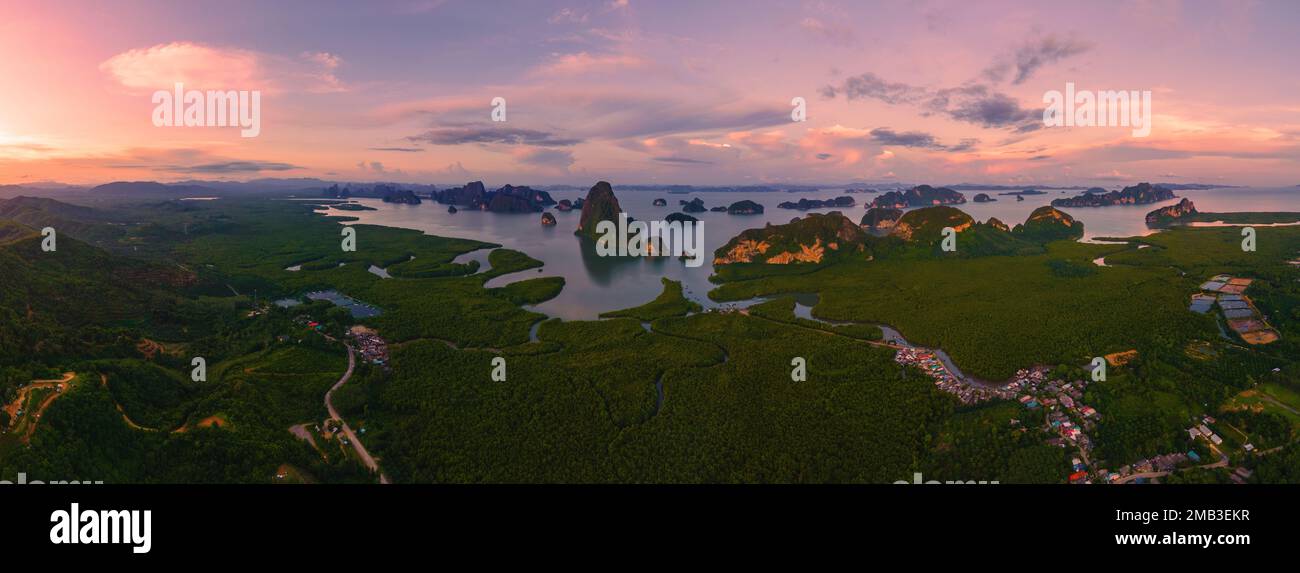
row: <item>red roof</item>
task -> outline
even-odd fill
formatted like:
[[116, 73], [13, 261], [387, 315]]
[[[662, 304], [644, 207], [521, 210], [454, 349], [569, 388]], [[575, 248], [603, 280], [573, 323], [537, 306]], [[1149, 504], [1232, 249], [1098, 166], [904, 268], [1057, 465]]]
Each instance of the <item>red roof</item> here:
[[1078, 481], [1083, 479], [1087, 477], [1087, 473], [1084, 471], [1074, 472], [1070, 477], [1070, 481]]

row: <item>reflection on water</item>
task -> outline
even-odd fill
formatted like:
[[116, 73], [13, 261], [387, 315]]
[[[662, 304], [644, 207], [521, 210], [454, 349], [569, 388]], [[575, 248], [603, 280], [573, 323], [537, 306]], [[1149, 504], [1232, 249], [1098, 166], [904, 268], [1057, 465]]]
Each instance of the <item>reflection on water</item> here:
[[492, 249], [482, 249], [474, 251], [457, 256], [453, 259], [451, 263], [460, 264], [467, 264], [473, 261], [479, 262], [478, 272], [487, 272], [491, 267], [489, 260], [489, 255]]
[[[545, 263], [544, 269], [511, 274], [488, 281], [491, 288], [519, 280], [544, 276], [563, 276], [567, 283], [558, 297], [534, 307], [538, 312], [567, 319], [595, 319], [600, 312], [639, 305], [654, 299], [661, 291], [660, 276], [683, 282], [685, 294], [706, 307], [720, 307], [705, 296], [714, 286], [707, 279], [712, 274], [711, 253], [745, 229], [788, 222], [804, 212], [776, 208], [777, 203], [805, 198], [827, 199], [845, 195], [840, 188], [799, 194], [779, 192], [674, 194], [650, 191], [617, 191], [620, 204], [631, 216], [644, 221], [660, 219], [680, 209], [679, 200], [701, 198], [707, 207], [724, 206], [740, 200], [752, 200], [767, 208], [762, 215], [743, 216], [717, 212], [693, 213], [702, 223], [707, 264], [692, 269], [674, 257], [634, 259], [597, 256], [593, 244], [573, 236], [581, 213], [552, 211], [558, 222], [555, 227], [542, 226], [539, 213], [516, 214], [463, 210], [451, 215], [445, 206], [430, 202], [419, 205], [385, 203], [378, 199], [354, 200], [376, 210], [348, 212], [361, 223], [415, 229], [434, 235], [480, 240], [521, 251]], [[1251, 189], [1177, 191], [1178, 198], [1189, 197], [1201, 212], [1300, 211], [1300, 193], [1295, 189]], [[1065, 209], [1068, 213], [1085, 223], [1085, 238], [1141, 236], [1153, 233], [1144, 223], [1145, 213], [1179, 199], [1148, 205]], [[957, 206], [982, 222], [993, 216], [1011, 225], [1024, 221], [1035, 208], [1049, 204], [1052, 199], [1077, 194], [1073, 192], [1025, 196], [1024, 202], [990, 192], [998, 201]], [[853, 194], [858, 204], [849, 208], [812, 210], [821, 213], [839, 210], [857, 222], [865, 212], [864, 205], [877, 194]], [[457, 257], [456, 262], [480, 261], [480, 273], [490, 268], [487, 248]], [[552, 191], [555, 200], [583, 198], [585, 191]], [[655, 198], [666, 198], [668, 206], [653, 206]], [[962, 191], [969, 199], [978, 191]]]
[[593, 241], [582, 239], [574, 235], [571, 239], [579, 253], [588, 280], [596, 286], [607, 287], [617, 283], [620, 277], [629, 276], [654, 276], [654, 270], [643, 268], [647, 265], [663, 266], [664, 257], [616, 257], [602, 256], [598, 254]]
[[1249, 224], [1237, 223], [1229, 223], [1222, 221], [1215, 221], [1211, 222], [1194, 222], [1186, 223], [1186, 226], [1195, 227], [1242, 227], [1246, 226], [1255, 227], [1270, 227], [1293, 226], [1300, 226], [1300, 222], [1264, 223], [1253, 223]]
[[328, 301], [335, 305], [348, 309], [354, 318], [366, 318], [381, 315], [380, 309], [370, 305], [363, 303], [343, 294], [336, 290], [331, 290], [311, 292], [306, 295], [306, 298], [313, 300], [323, 300]]

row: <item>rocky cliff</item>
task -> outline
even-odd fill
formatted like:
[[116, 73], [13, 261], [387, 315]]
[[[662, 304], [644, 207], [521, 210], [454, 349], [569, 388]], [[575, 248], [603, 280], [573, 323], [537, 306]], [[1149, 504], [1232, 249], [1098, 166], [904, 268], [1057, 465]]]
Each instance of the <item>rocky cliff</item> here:
[[591, 188], [583, 201], [579, 224], [575, 232], [579, 236], [595, 239], [596, 235], [596, 225], [603, 220], [611, 221], [617, 224], [618, 215], [622, 210], [612, 188], [611, 184], [605, 181], [599, 181]]
[[408, 204], [419, 205], [422, 201], [413, 191], [402, 189], [393, 189], [383, 196], [383, 202], [389, 203]]
[[946, 227], [951, 227], [959, 233], [971, 227], [974, 223], [973, 217], [956, 208], [944, 206], [934, 206], [911, 211], [903, 215], [897, 222], [891, 234], [907, 241], [929, 242], [942, 238], [942, 230]]
[[1102, 193], [1089, 191], [1074, 197], [1063, 199], [1056, 199], [1051, 202], [1051, 206], [1062, 207], [1097, 207], [1117, 205], [1136, 205], [1153, 203], [1176, 198], [1172, 190], [1159, 186], [1154, 186], [1148, 183], [1141, 183], [1121, 190]]
[[879, 196], [868, 205], [869, 208], [880, 207], [900, 209], [912, 207], [959, 204], [966, 202], [965, 196], [961, 193], [948, 188], [937, 188], [926, 185], [921, 185], [904, 191], [892, 191]]
[[1034, 210], [1023, 225], [1018, 225], [1014, 231], [1027, 238], [1039, 242], [1067, 239], [1077, 239], [1083, 236], [1084, 226], [1082, 222], [1077, 221], [1070, 215], [1051, 206], [1043, 206]]
[[1199, 213], [1190, 199], [1183, 198], [1179, 203], [1163, 207], [1152, 211], [1146, 214], [1145, 220], [1148, 225], [1155, 225], [1168, 224], [1176, 221], [1181, 218]]
[[431, 196], [439, 203], [472, 208], [473, 209], [497, 212], [541, 212], [545, 207], [557, 204], [547, 192], [523, 186], [506, 185], [494, 191], [488, 192], [481, 181], [473, 181], [462, 187], [451, 188], [441, 191], [432, 191]]
[[761, 214], [765, 211], [762, 205], [750, 200], [741, 200], [731, 204], [726, 210], [729, 214], [740, 215], [746, 215]]
[[472, 181], [463, 186], [433, 192], [434, 198], [438, 203], [467, 207], [478, 208], [485, 200], [487, 194], [484, 184], [480, 181]]
[[824, 200], [803, 198], [796, 202], [792, 202], [788, 201], [779, 203], [777, 208], [787, 209], [806, 210], [824, 208], [846, 208], [856, 206], [856, 201], [853, 197], [847, 196], [842, 196], [836, 198]]
[[689, 201], [685, 200], [678, 200], [682, 211], [687, 213], [704, 212], [708, 210], [705, 206], [703, 201], [697, 197]]
[[835, 257], [859, 256], [865, 258], [867, 251], [865, 244], [867, 234], [839, 211], [825, 214], [812, 214], [783, 225], [768, 225], [762, 228], [746, 230], [715, 251], [714, 265], [742, 263], [789, 264], [800, 263], [821, 263]]
[[860, 224], [863, 228], [874, 234], [886, 234], [892, 230], [903, 214], [902, 210], [890, 208], [870, 208], [865, 215], [861, 218]]

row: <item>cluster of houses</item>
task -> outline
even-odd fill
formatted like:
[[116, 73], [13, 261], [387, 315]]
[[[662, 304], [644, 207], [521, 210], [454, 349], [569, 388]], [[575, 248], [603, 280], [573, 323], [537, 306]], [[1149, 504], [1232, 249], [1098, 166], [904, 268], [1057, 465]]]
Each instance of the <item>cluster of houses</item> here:
[[340, 444], [344, 446], [350, 445], [350, 441], [345, 434], [341, 433], [343, 429], [341, 421], [334, 419], [326, 419], [323, 423], [323, 428], [321, 423], [314, 424], [315, 433], [327, 439], [338, 439]]
[[[1030, 369], [1022, 369], [1018, 370], [1006, 388], [1015, 394], [1019, 394], [1023, 391], [1032, 391], [1045, 381], [1046, 377], [1047, 369], [1040, 367]], [[1026, 403], [1025, 399], [1020, 402]], [[1039, 404], [1035, 404], [1035, 408]]]
[[1064, 446], [1075, 446], [1085, 455], [1092, 451], [1093, 443], [1088, 433], [1094, 430], [1096, 422], [1100, 417], [1095, 409], [1082, 403], [1083, 393], [1086, 383], [1080, 379], [1073, 382], [1063, 383], [1056, 381], [1049, 381], [1041, 387], [1033, 399], [1049, 410], [1046, 417], [1051, 430], [1059, 436], [1055, 443]]
[[1248, 343], [1254, 345], [1271, 343], [1278, 339], [1278, 333], [1267, 325], [1258, 310], [1244, 293], [1254, 280], [1252, 279], [1219, 274], [1199, 286], [1202, 292], [1193, 295], [1189, 307], [1191, 311], [1203, 314], [1210, 312], [1216, 303], [1229, 327]]
[[[1017, 400], [1028, 409], [1044, 408], [1047, 430], [1056, 436], [1048, 440], [1048, 444], [1061, 447], [1075, 447], [1086, 458], [1095, 446], [1090, 436], [1101, 416], [1096, 409], [1083, 403], [1084, 391], [1089, 383], [1085, 380], [1063, 381], [1046, 379], [1047, 368], [1021, 369], [1008, 387], [1013, 388], [1019, 393]], [[1092, 483], [1086, 465], [1077, 458], [1072, 461], [1071, 483]], [[1100, 469], [1096, 476], [1104, 478], [1109, 472]]]
[[1158, 472], [1170, 472], [1191, 461], [1196, 461], [1184, 453], [1171, 453], [1155, 456], [1149, 459], [1140, 460], [1131, 466], [1136, 473]]
[[[1217, 448], [1223, 444], [1223, 439], [1209, 426], [1216, 423], [1214, 418], [1207, 415], [1202, 418], [1201, 423], [1192, 427], [1187, 430], [1191, 439], [1203, 438], [1207, 440], [1213, 447]], [[1252, 443], [1246, 442], [1241, 445], [1242, 449], [1247, 453], [1254, 452], [1256, 448]]]
[[1213, 445], [1217, 446], [1223, 443], [1223, 439], [1206, 425], [1213, 422], [1212, 418], [1206, 417], [1201, 424], [1188, 429], [1189, 436], [1193, 441], [1199, 437], [1203, 437], [1209, 441]]
[[[1194, 451], [1187, 454], [1177, 453], [1160, 455], [1147, 459], [1140, 460], [1130, 465], [1124, 465], [1114, 472], [1102, 469], [1093, 474], [1101, 483], [1114, 483], [1133, 474], [1160, 472], [1171, 472], [1190, 461], [1199, 461], [1188, 456], [1195, 456]], [[1091, 478], [1085, 477], [1077, 481], [1072, 477], [1072, 483], [1092, 483]], [[1140, 477], [1135, 479], [1134, 483], [1146, 483], [1148, 478]]]
[[[1088, 432], [1093, 430], [1100, 417], [1096, 409], [1081, 402], [1088, 383], [1082, 379], [1069, 382], [1047, 379], [1048, 368], [1042, 367], [1018, 370], [1009, 383], [999, 387], [986, 387], [972, 384], [954, 375], [932, 350], [921, 348], [901, 348], [894, 358], [898, 363], [917, 367], [934, 379], [937, 387], [941, 390], [957, 396], [963, 404], [972, 404], [994, 399], [1017, 400], [1028, 409], [1046, 408], [1047, 428], [1057, 436], [1049, 440], [1049, 444], [1064, 447], [1076, 447], [1085, 458], [1094, 446]], [[1073, 463], [1072, 483], [1089, 483], [1086, 465], [1076, 459]]]
[[943, 391], [954, 395], [964, 404], [974, 404], [995, 399], [1015, 399], [1016, 391], [1012, 386], [996, 387], [989, 387], [972, 384], [953, 374], [936, 355], [932, 350], [916, 347], [906, 347], [898, 350], [894, 360], [900, 364], [913, 366], [919, 369], [935, 380], [936, 387]]
[[[1105, 476], [1108, 482], [1113, 482], [1132, 473], [1172, 472], [1190, 464], [1200, 464], [1209, 462], [1194, 450], [1190, 450], [1185, 453], [1174, 453], [1155, 456], [1149, 459], [1140, 460], [1129, 466], [1124, 466], [1117, 472], [1110, 472]], [[1215, 418], [1205, 415], [1200, 422], [1187, 430], [1191, 440], [1204, 439], [1216, 449], [1224, 440], [1209, 426], [1215, 423]], [[1252, 473], [1244, 468], [1239, 468], [1230, 476], [1235, 483], [1245, 483]], [[1244, 447], [1248, 452], [1254, 449], [1253, 445], [1247, 443]], [[1138, 483], [1146, 482], [1146, 479], [1138, 479]]]
[[[1130, 465], [1124, 465], [1116, 471], [1099, 470], [1096, 475], [1105, 483], [1114, 483], [1133, 474], [1138, 474], [1160, 472], [1171, 472], [1191, 461], [1199, 461], [1199, 457], [1193, 451], [1186, 454], [1178, 453], [1160, 455], [1147, 459], [1140, 460]], [[1134, 483], [1147, 483], [1149, 478], [1145, 477], [1135, 478]]]
[[[1100, 469], [1091, 472], [1085, 462], [1094, 446], [1090, 435], [1101, 417], [1096, 409], [1083, 403], [1084, 392], [1089, 384], [1087, 380], [1062, 381], [1047, 379], [1048, 368], [1042, 367], [1018, 370], [1009, 383], [998, 388], [974, 384], [954, 374], [933, 350], [915, 347], [905, 347], [898, 350], [895, 359], [899, 364], [914, 366], [932, 378], [939, 389], [958, 397], [963, 404], [973, 404], [996, 399], [1017, 400], [1029, 410], [1045, 408], [1046, 430], [1056, 435], [1047, 441], [1049, 445], [1077, 448], [1084, 460], [1072, 458], [1069, 482], [1073, 484], [1114, 483], [1134, 474], [1171, 472], [1188, 464], [1199, 464], [1203, 461], [1196, 451], [1158, 455], [1123, 466], [1116, 471]], [[1240, 291], [1209, 295], [1207, 311], [1217, 302], [1226, 312], [1236, 305], [1223, 306], [1223, 301], [1246, 300], [1241, 293], [1251, 280], [1219, 275], [1207, 285], [1214, 287], [1240, 287]], [[1206, 415], [1201, 423], [1187, 430], [1193, 441], [1200, 436], [1216, 447], [1224, 440], [1209, 427], [1215, 420]], [[1243, 483], [1250, 478], [1250, 470], [1239, 468], [1230, 476], [1235, 483]], [[1129, 352], [1106, 357], [1113, 365], [1125, 362], [1136, 353]], [[1136, 483], [1147, 482], [1147, 477], [1136, 477]], [[1254, 449], [1250, 443], [1242, 447], [1248, 452]], [[1020, 420], [1011, 420], [1012, 425], [1020, 425]]]
[[349, 336], [353, 338], [355, 348], [360, 354], [363, 360], [380, 366], [388, 364], [389, 358], [387, 344], [374, 330], [360, 326], [354, 326], [349, 332]]

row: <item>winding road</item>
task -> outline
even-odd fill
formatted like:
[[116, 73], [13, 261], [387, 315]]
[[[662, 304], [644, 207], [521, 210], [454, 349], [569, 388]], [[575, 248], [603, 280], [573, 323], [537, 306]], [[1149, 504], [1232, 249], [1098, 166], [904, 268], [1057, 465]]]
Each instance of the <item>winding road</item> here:
[[365, 465], [373, 471], [379, 474], [381, 485], [390, 483], [387, 477], [379, 467], [377, 462], [368, 452], [347, 423], [338, 413], [332, 403], [332, 394], [349, 380], [355, 369], [355, 352], [351, 346], [345, 343], [344, 344], [348, 351], [348, 367], [346, 372], [334, 386], [325, 394], [324, 401], [331, 420], [339, 421], [343, 433], [351, 442], [358, 456]]

